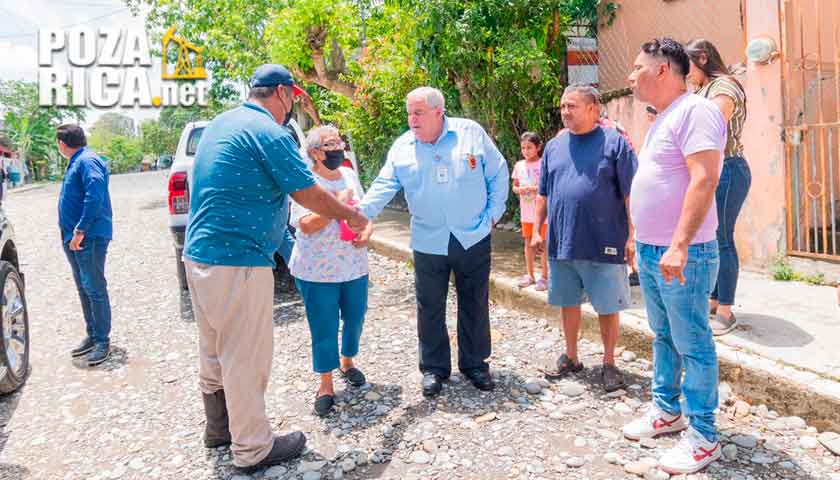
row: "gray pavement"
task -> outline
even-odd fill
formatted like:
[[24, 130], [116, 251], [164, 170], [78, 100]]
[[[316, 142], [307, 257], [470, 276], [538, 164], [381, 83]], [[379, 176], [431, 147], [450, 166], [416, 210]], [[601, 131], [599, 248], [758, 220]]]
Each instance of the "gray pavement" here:
[[[644, 446], [621, 439], [617, 429], [643, 410], [649, 398], [650, 363], [638, 352], [623, 348], [620, 364], [631, 386], [615, 395], [605, 395], [598, 384], [601, 348], [596, 342], [582, 341], [581, 350], [587, 368], [583, 374], [555, 383], [540, 381], [538, 369], [558, 355], [562, 336], [546, 317], [491, 305], [494, 352], [490, 360], [499, 387], [492, 393], [479, 393], [459, 374], [454, 375], [439, 398], [430, 402], [420, 395], [417, 361], [413, 273], [410, 263], [372, 254], [370, 305], [358, 363], [371, 383], [357, 390], [338, 383], [339, 409], [325, 420], [314, 417], [311, 406], [318, 383], [312, 372], [309, 335], [300, 300], [294, 295], [277, 294], [275, 310], [275, 358], [266, 400], [269, 417], [278, 432], [301, 428], [309, 439], [305, 458], [246, 477], [233, 472], [228, 448], [206, 450], [200, 443], [203, 415], [197, 383], [197, 336], [188, 298], [178, 292], [170, 237], [166, 227], [165, 176], [159, 172], [111, 177], [116, 229], [107, 268], [114, 313], [113, 344], [115, 355], [99, 368], [88, 368], [72, 362], [68, 352], [84, 334], [80, 309], [70, 273], [59, 244], [56, 215], [57, 184], [8, 197], [5, 207], [15, 225], [26, 279], [31, 325], [32, 373], [23, 391], [0, 399], [0, 479], [301, 479], [371, 478], [416, 479], [567, 479], [668, 478], [643, 460], [656, 457], [678, 440], [673, 435]], [[818, 442], [819, 431], [799, 418], [785, 418], [763, 405], [749, 405], [724, 387], [725, 399], [719, 417], [727, 457], [691, 479], [741, 479], [788, 478], [840, 479], [840, 460]], [[454, 295], [450, 295], [447, 317], [454, 323]]]

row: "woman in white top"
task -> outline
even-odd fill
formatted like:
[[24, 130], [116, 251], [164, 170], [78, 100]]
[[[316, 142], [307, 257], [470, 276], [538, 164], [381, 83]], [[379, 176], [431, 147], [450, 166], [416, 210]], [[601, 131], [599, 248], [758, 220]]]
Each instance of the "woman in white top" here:
[[[320, 375], [320, 386], [317, 392], [314, 407], [316, 414], [326, 416], [334, 405], [333, 372], [336, 368], [349, 384], [362, 387], [366, 381], [364, 374], [355, 366], [353, 359], [358, 353], [359, 341], [367, 308], [368, 274], [367, 245], [372, 229], [371, 225], [364, 231], [357, 235], [336, 220], [322, 217], [292, 201], [291, 224], [297, 229], [295, 245], [289, 263], [289, 268], [304, 302], [312, 340], [313, 369]], [[364, 193], [355, 171], [340, 165], [344, 160], [344, 145], [337, 129], [331, 126], [321, 126], [311, 130], [307, 136], [308, 155], [312, 162], [311, 168], [318, 183], [341, 200], [348, 203], [360, 201]], [[339, 319], [343, 322], [340, 357], [338, 343]]]

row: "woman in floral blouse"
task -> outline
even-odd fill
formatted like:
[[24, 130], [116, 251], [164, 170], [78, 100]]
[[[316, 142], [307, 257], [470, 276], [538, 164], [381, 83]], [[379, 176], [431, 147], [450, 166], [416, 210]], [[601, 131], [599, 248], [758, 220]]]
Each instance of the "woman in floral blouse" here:
[[[312, 340], [313, 369], [320, 375], [320, 384], [314, 405], [315, 412], [321, 416], [328, 415], [334, 405], [333, 371], [337, 369], [342, 377], [353, 386], [363, 386], [366, 382], [364, 374], [356, 367], [353, 359], [357, 354], [367, 307], [368, 277], [367, 244], [372, 227], [357, 235], [337, 221], [318, 215], [292, 201], [291, 224], [297, 229], [295, 245], [290, 260], [290, 270], [304, 302]], [[340, 166], [344, 160], [344, 145], [337, 129], [331, 126], [320, 126], [310, 131], [307, 137], [308, 153], [317, 182], [345, 203], [358, 202], [364, 194], [356, 173], [352, 169]], [[342, 323], [340, 356], [338, 340], [340, 319]]]

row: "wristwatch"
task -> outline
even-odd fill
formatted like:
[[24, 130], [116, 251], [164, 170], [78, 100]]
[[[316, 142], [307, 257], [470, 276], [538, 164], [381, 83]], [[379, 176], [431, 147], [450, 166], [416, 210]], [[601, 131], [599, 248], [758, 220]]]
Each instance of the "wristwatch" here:
[[77, 229], [74, 229], [73, 232], [74, 236], [77, 235], [85, 235], [85, 231]]

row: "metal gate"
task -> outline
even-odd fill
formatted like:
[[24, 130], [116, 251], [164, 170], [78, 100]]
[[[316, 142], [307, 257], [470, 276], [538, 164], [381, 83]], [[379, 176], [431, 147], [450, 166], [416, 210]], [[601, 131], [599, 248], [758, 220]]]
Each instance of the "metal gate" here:
[[785, 118], [784, 134], [786, 157], [787, 187], [786, 191], [787, 231], [787, 252], [791, 255], [840, 261], [840, 0], [780, 0], [781, 6], [782, 60]]

